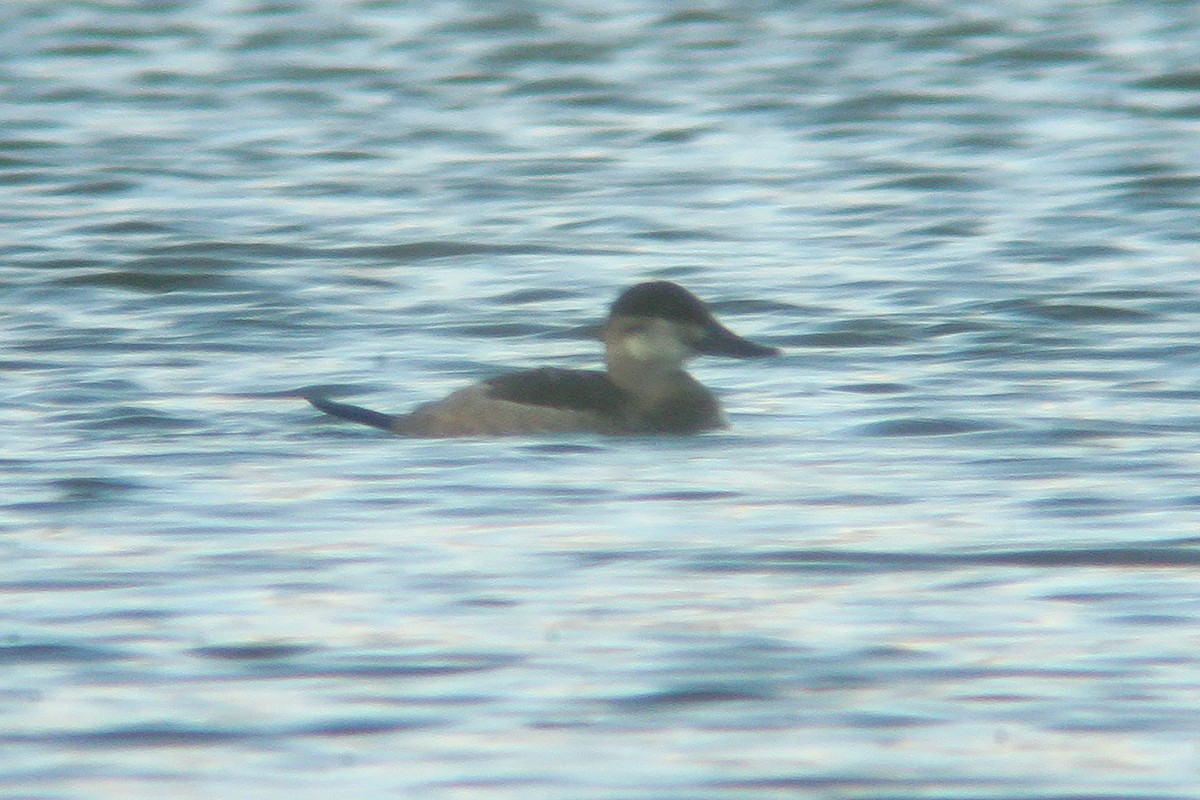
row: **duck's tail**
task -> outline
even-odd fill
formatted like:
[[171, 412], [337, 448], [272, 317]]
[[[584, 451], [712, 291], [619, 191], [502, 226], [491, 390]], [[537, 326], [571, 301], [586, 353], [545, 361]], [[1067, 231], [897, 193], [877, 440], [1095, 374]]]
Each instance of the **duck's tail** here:
[[316, 397], [306, 397], [309, 403], [318, 409], [326, 413], [339, 418], [393, 432], [397, 417], [357, 406], [339, 403]]

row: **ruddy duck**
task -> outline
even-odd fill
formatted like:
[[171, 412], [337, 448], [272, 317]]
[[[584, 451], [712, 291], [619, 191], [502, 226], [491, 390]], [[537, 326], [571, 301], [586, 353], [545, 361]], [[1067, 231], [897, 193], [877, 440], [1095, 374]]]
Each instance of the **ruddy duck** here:
[[745, 340], [720, 324], [702, 301], [678, 285], [667, 281], [639, 283], [622, 293], [612, 306], [602, 336], [606, 349], [607, 372], [547, 367], [502, 375], [459, 390], [441, 400], [420, 405], [409, 414], [391, 415], [308, 396], [311, 405], [334, 416], [412, 437], [456, 437], [578, 432], [609, 434], [686, 434], [728, 426], [714, 395], [682, 369], [686, 360], [698, 354], [751, 358], [778, 355], [779, 350]]

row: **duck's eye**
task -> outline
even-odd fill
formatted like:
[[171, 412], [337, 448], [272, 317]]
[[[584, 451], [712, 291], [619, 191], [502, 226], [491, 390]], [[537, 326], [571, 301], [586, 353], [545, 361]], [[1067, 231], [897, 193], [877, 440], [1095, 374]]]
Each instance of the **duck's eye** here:
[[689, 324], [684, 327], [686, 341], [693, 345], [697, 344], [704, 340], [708, 335], [708, 331], [702, 326]]

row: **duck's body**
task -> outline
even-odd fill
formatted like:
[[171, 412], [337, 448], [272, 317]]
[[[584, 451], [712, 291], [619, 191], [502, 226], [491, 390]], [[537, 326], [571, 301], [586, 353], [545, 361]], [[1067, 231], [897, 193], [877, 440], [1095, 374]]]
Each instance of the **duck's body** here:
[[700, 353], [746, 357], [774, 355], [779, 351], [749, 342], [718, 323], [704, 304], [677, 284], [661, 281], [635, 285], [613, 304], [603, 337], [606, 345], [607, 372], [548, 368], [510, 373], [466, 387], [441, 400], [420, 405], [409, 414], [395, 416], [316, 398], [308, 398], [314, 406], [332, 415], [411, 437], [454, 437], [586, 432], [605, 434], [687, 434], [728, 426], [715, 396], [682, 369], [687, 358]]
[[407, 415], [390, 415], [310, 397], [311, 404], [332, 415], [414, 437], [484, 436], [584, 432], [607, 434], [664, 433], [685, 434], [727, 426], [714, 395], [682, 371], [666, 397], [640, 398], [620, 388], [605, 372], [546, 368], [501, 375], [455, 391], [444, 399], [420, 405]]

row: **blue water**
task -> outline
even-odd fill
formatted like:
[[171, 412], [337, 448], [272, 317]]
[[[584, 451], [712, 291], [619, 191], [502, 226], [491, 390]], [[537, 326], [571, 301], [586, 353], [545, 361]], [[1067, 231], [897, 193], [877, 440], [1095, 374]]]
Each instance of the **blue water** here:
[[[1196, 798], [1200, 786], [1200, 16], [1191, 2], [1081, 2], [545, 3], [8, 2], [0, 6], [0, 702], [0, 796], [27, 798], [402, 797], [585, 800], [740, 798]], [[697, 361], [694, 374], [720, 395], [734, 427], [698, 437], [408, 441], [322, 417], [292, 395], [312, 386], [384, 411], [400, 411], [507, 368], [598, 365], [595, 327], [620, 288], [649, 277], [676, 280], [706, 299], [737, 332], [787, 351], [769, 362]]]

